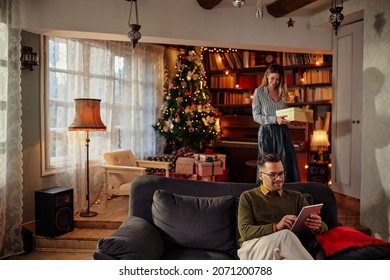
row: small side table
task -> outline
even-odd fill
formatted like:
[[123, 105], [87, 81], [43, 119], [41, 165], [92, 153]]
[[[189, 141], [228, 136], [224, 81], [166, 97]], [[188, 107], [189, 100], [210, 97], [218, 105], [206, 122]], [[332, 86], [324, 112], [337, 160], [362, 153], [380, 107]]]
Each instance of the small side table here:
[[317, 182], [322, 183], [328, 186], [331, 179], [331, 172], [330, 163], [328, 162], [313, 162], [308, 164], [307, 173], [307, 181], [312, 182]]

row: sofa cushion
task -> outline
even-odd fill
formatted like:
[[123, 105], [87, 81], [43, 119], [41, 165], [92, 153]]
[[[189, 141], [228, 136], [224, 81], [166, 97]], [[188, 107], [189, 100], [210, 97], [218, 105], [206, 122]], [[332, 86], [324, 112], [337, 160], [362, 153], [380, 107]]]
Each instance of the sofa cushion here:
[[165, 249], [163, 241], [157, 229], [150, 223], [142, 218], [132, 216], [127, 218], [117, 230], [109, 237], [101, 238], [98, 242], [98, 252], [114, 257], [116, 259], [152, 260], [160, 259]]
[[229, 252], [235, 252], [236, 248], [236, 239], [235, 235], [236, 227], [236, 200], [234, 196], [202, 197], [188, 196], [170, 193], [164, 190], [156, 190], [153, 196], [152, 215], [154, 224], [160, 229], [164, 238], [172, 245], [196, 249], [215, 250]]

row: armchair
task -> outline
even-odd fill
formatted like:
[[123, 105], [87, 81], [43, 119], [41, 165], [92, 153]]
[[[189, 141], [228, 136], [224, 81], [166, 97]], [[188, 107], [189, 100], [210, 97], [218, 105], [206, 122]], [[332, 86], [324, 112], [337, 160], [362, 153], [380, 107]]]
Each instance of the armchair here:
[[117, 150], [104, 153], [104, 157], [105, 163], [103, 167], [105, 171], [104, 182], [104, 189], [108, 198], [112, 197], [114, 195], [129, 195], [132, 182], [136, 176], [148, 174], [146, 169], [151, 168], [164, 170], [165, 176], [169, 178], [169, 168], [170, 170], [169, 162], [163, 162], [147, 160], [137, 160], [130, 149], [124, 150]]

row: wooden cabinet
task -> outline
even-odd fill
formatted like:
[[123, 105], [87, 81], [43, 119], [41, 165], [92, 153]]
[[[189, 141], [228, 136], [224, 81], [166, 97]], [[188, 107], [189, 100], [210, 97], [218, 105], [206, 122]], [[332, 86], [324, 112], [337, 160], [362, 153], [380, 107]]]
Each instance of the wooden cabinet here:
[[222, 115], [220, 119], [221, 133], [221, 139], [229, 141], [235, 141], [239, 140], [243, 142], [257, 142], [257, 137], [258, 133], [259, 125], [258, 123], [254, 122], [253, 117], [249, 115]]
[[[257, 156], [257, 137], [259, 125], [253, 121], [251, 109], [252, 98], [254, 91], [261, 83], [265, 72], [271, 63], [278, 63], [284, 65], [286, 80], [290, 95], [289, 106], [303, 107], [313, 109], [314, 124], [308, 124], [302, 123], [290, 125], [289, 129], [296, 149], [301, 178], [304, 182], [307, 176], [305, 166], [311, 161], [310, 144], [312, 130], [316, 128], [323, 128], [326, 117], [330, 116], [332, 100], [332, 56], [328, 55], [272, 52], [225, 49], [215, 49], [203, 48], [203, 60], [205, 67], [207, 79], [207, 86], [210, 92], [212, 105], [221, 113], [220, 122], [221, 136], [217, 146], [221, 153], [227, 154], [227, 158], [235, 158], [229, 162], [235, 166], [229, 166], [229, 181], [243, 181], [247, 183], [247, 179], [240, 179], [242, 174], [256, 174], [244, 163], [250, 160], [255, 160]], [[240, 146], [244, 152], [233, 152], [234, 148], [240, 150]]]

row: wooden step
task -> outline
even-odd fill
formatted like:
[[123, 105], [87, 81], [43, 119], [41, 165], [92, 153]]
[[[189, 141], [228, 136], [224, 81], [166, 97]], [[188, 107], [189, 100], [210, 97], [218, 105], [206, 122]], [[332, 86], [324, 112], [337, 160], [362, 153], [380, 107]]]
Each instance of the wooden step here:
[[74, 222], [74, 227], [77, 228], [84, 229], [82, 228], [97, 229], [117, 229], [122, 223], [122, 221], [93, 221], [79, 220], [75, 219]]
[[55, 250], [59, 251], [80, 250], [88, 250], [92, 251], [96, 249], [97, 243], [99, 239], [104, 237], [108, 237], [114, 233], [115, 229], [108, 229], [86, 228], [74, 228], [74, 230], [54, 238], [47, 237], [36, 235], [34, 235], [34, 250]]
[[128, 214], [128, 197], [125, 196], [116, 198], [109, 200], [107, 205], [96, 203], [91, 206], [91, 211], [97, 212], [97, 215], [93, 217], [81, 217], [77, 212], [74, 217], [74, 230], [53, 238], [37, 235], [33, 232], [35, 231], [32, 226], [33, 238], [34, 250], [41, 251], [81, 252], [83, 251], [92, 252], [96, 249], [97, 243], [100, 238], [111, 236], [114, 232], [122, 223], [126, 218]]

